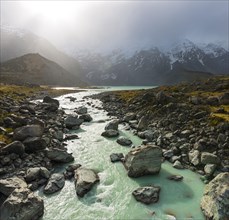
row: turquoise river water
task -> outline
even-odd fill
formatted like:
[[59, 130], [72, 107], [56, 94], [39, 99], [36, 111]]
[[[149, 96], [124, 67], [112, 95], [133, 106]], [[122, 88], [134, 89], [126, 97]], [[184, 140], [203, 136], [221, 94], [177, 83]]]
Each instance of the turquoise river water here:
[[[83, 105], [87, 107], [89, 113], [93, 118], [93, 122], [81, 124], [81, 129], [73, 132], [77, 133], [80, 139], [72, 140], [67, 142], [68, 151], [73, 153], [75, 159], [75, 163], [79, 163], [88, 168], [91, 168], [97, 171], [101, 181], [83, 198], [78, 198], [76, 194], [73, 181], [66, 181], [64, 187], [61, 191], [49, 196], [43, 195], [41, 190], [38, 194], [44, 199], [45, 207], [45, 213], [42, 220], [74, 220], [79, 219], [83, 220], [92, 219], [118, 219], [122, 220], [159, 219], [188, 219], [203, 220], [204, 217], [200, 209], [200, 201], [203, 191], [204, 184], [201, 181], [198, 175], [188, 170], [178, 170], [173, 168], [170, 163], [164, 161], [160, 174], [138, 178], [128, 178], [126, 171], [121, 163], [111, 163], [109, 155], [112, 153], [122, 153], [126, 154], [131, 148], [121, 146], [115, 142], [116, 139], [107, 139], [101, 136], [105, 126], [111, 119], [104, 110], [100, 110], [87, 104], [87, 101], [91, 101], [97, 108], [102, 106], [100, 100], [83, 100], [83, 97], [92, 94], [98, 93], [99, 91], [88, 90], [82, 92], [71, 94], [71, 96], [76, 97], [77, 101], [71, 102], [66, 97], [70, 95], [67, 95], [59, 97], [60, 105], [68, 113], [72, 113], [75, 108]], [[160, 198], [158, 203], [150, 205], [145, 205], [135, 200], [132, 195], [132, 191], [140, 186], [144, 186], [153, 184], [161, 186]], [[130, 132], [125, 130], [124, 126], [120, 126], [120, 134], [129, 137], [136, 146], [140, 145], [141, 140]], [[174, 174], [182, 175], [184, 178], [182, 182], [177, 182], [166, 179], [168, 176]], [[59, 171], [63, 170], [63, 166]]]

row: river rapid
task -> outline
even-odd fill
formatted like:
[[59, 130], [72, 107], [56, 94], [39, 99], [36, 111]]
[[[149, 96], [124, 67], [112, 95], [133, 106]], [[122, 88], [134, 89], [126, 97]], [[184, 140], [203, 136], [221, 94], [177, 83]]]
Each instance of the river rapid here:
[[[129, 147], [124, 147], [116, 143], [116, 138], [111, 139], [107, 139], [101, 136], [106, 124], [112, 119], [102, 108], [102, 104], [99, 100], [87, 99], [83, 99], [84, 96], [95, 94], [100, 92], [95, 90], [88, 90], [81, 92], [62, 96], [57, 99], [60, 101], [60, 107], [64, 109], [66, 113], [71, 114], [76, 107], [85, 106], [88, 108], [88, 113], [92, 116], [93, 121], [89, 123], [84, 123], [79, 130], [70, 132], [75, 133], [81, 138], [75, 140], [67, 141], [67, 145], [68, 151], [72, 153], [75, 159], [74, 163], [80, 163], [83, 167], [94, 169], [99, 175], [100, 181], [91, 191], [82, 198], [78, 198], [76, 194], [73, 181], [66, 181], [64, 187], [61, 191], [49, 196], [44, 195], [41, 190], [37, 193], [44, 199], [45, 207], [45, 212], [42, 220], [74, 220], [79, 219], [83, 220], [92, 219], [137, 219], [176, 219], [188, 219], [203, 220], [204, 217], [200, 209], [200, 200], [202, 196], [204, 185], [197, 174], [191, 171], [174, 169], [169, 162], [164, 162], [160, 174], [145, 177], [135, 178], [129, 178], [125, 169], [121, 163], [110, 163], [110, 153], [122, 153], [126, 154], [130, 149]], [[160, 198], [157, 204], [145, 205], [136, 201], [132, 195], [132, 191], [141, 186], [145, 186], [151, 184], [159, 185], [161, 187]], [[129, 137], [137, 147], [143, 141], [125, 129], [124, 124], [119, 127], [120, 135]], [[168, 180], [167, 177], [175, 174], [184, 176], [183, 181], [179, 182]], [[71, 102], [66, 96], [71, 96], [77, 99], [75, 102]], [[63, 165], [55, 170], [59, 172], [64, 171]]]

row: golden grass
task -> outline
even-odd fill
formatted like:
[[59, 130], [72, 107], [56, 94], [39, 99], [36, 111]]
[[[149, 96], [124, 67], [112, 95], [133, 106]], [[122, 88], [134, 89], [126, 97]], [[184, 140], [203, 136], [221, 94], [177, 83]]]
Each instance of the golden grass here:
[[141, 90], [134, 90], [130, 91], [118, 91], [113, 93], [115, 94], [121, 99], [126, 102], [128, 102], [132, 99], [140, 95], [142, 92]]
[[229, 122], [229, 114], [227, 113], [212, 113], [211, 116], [213, 118], [219, 118], [227, 122]]
[[0, 141], [4, 142], [4, 143], [8, 144], [12, 142], [12, 140], [8, 137], [6, 135], [0, 134]]

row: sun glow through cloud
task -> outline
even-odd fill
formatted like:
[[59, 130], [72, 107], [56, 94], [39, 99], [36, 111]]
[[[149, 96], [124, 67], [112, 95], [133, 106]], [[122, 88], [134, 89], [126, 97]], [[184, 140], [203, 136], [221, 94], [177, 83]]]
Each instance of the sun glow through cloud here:
[[30, 13], [34, 15], [38, 15], [43, 17], [42, 18], [46, 20], [51, 22], [56, 21], [66, 21], [71, 19], [75, 16], [76, 16], [80, 14], [84, 11], [85, 5], [86, 4], [81, 4], [84, 2], [66, 1], [25, 1], [21, 3], [28, 11]]

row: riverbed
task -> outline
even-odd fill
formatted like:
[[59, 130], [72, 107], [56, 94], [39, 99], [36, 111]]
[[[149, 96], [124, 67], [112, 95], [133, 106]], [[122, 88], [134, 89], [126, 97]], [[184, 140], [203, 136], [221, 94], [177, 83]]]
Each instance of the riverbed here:
[[[74, 163], [80, 163], [83, 167], [94, 169], [98, 174], [100, 178], [100, 182], [83, 198], [78, 198], [76, 194], [73, 181], [66, 181], [64, 187], [61, 191], [49, 196], [43, 195], [41, 191], [37, 193], [44, 199], [45, 209], [43, 220], [61, 220], [90, 219], [161, 219], [192, 219], [205, 220], [200, 208], [200, 200], [202, 196], [204, 185], [197, 174], [189, 170], [182, 170], [174, 169], [169, 162], [164, 162], [160, 174], [138, 178], [129, 178], [125, 169], [121, 163], [110, 163], [110, 153], [122, 153], [126, 154], [130, 149], [129, 147], [124, 147], [116, 143], [116, 138], [108, 139], [101, 136], [105, 126], [112, 118], [102, 109], [102, 104], [99, 100], [87, 99], [83, 99], [84, 96], [95, 94], [101, 92], [97, 90], [87, 90], [82, 92], [62, 96], [58, 98], [60, 105], [67, 113], [71, 114], [75, 108], [83, 105], [88, 108], [88, 113], [92, 116], [93, 121], [89, 123], [84, 123], [79, 130], [70, 132], [75, 133], [81, 138], [74, 140], [68, 141], [67, 144], [68, 151], [72, 153], [75, 159]], [[141, 186], [145, 186], [150, 184], [159, 185], [161, 189], [159, 202], [151, 205], [145, 205], [136, 201], [132, 195], [132, 191]], [[119, 127], [120, 135], [129, 137], [135, 146], [141, 145], [142, 140], [125, 129], [124, 124]], [[174, 174], [184, 176], [183, 181], [179, 182], [168, 180], [167, 177]], [[76, 98], [75, 102], [70, 101], [66, 96], [71, 96]], [[60, 167], [56, 170], [61, 171], [65, 168]]]

